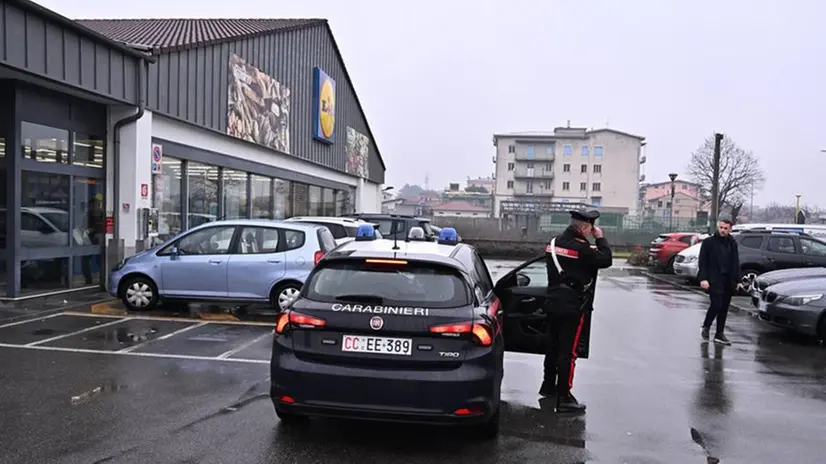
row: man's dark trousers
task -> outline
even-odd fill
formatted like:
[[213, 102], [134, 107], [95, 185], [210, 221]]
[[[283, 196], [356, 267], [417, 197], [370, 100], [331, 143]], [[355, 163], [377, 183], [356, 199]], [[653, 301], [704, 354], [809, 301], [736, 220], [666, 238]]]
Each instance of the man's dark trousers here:
[[720, 284], [716, 283], [711, 285], [709, 289], [710, 305], [707, 311], [703, 327], [709, 329], [716, 318], [716, 334], [722, 334], [725, 330], [725, 325], [734, 289], [733, 286], [728, 284], [728, 279], [723, 280], [727, 283]]
[[548, 327], [549, 343], [544, 362], [545, 380], [550, 383], [555, 381], [558, 395], [563, 396], [568, 394], [572, 390], [577, 348], [585, 315], [581, 312], [565, 311], [567, 312], [548, 312]]

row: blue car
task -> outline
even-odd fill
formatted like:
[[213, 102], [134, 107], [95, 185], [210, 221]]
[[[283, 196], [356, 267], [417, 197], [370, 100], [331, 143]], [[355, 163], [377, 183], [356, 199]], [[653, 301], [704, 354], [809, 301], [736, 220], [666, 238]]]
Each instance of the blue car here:
[[280, 310], [287, 308], [298, 295], [305, 280], [317, 262], [337, 245], [330, 231], [324, 226], [282, 221], [241, 219], [210, 222], [188, 230], [161, 245], [123, 260], [110, 272], [109, 293], [121, 299], [128, 310], [139, 311], [152, 310], [163, 300], [245, 303], [267, 303]]

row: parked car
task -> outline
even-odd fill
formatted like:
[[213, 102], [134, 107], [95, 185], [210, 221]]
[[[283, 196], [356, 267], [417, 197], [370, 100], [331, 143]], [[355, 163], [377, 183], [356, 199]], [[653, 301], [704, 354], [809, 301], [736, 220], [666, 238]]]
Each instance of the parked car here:
[[779, 283], [821, 277], [826, 277], [826, 267], [810, 267], [805, 268], [794, 268], [768, 272], [757, 277], [754, 281], [750, 290], [753, 304], [756, 308], [763, 293], [771, 286]]
[[696, 282], [699, 271], [699, 254], [702, 243], [702, 237], [701, 241], [679, 252], [674, 259], [673, 268], [674, 274], [678, 276], [685, 277], [692, 282]]
[[681, 251], [699, 242], [699, 234], [695, 233], [669, 233], [660, 235], [651, 242], [649, 250], [649, 266], [667, 271], [673, 273], [677, 254]]
[[758, 315], [760, 319], [777, 327], [788, 329], [810, 336], [814, 336], [826, 341], [826, 297], [826, 277], [787, 281], [769, 286], [761, 295], [758, 305]]
[[389, 239], [406, 240], [410, 229], [414, 227], [421, 227], [424, 231], [427, 240], [437, 241], [438, 235], [432, 230], [430, 219], [415, 216], [375, 213], [358, 213], [350, 215], [344, 215], [340, 217], [349, 217], [369, 222], [369, 223], [378, 224], [378, 230], [385, 239]]
[[[296, 222], [326, 226], [332, 234], [335, 240], [337, 245], [353, 240], [356, 236], [359, 226], [363, 224], [371, 224], [363, 220], [341, 217], [311, 216], [298, 216], [287, 219], [288, 222]], [[378, 224], [374, 224], [379, 235], [378, 238], [383, 238], [378, 230]]]
[[748, 293], [759, 275], [772, 271], [787, 269], [826, 267], [826, 243], [807, 234], [798, 232], [771, 230], [746, 230], [733, 235], [738, 244], [740, 260], [741, 278], [739, 289], [741, 293]]
[[335, 240], [327, 227], [296, 222], [246, 219], [210, 222], [181, 233], [165, 243], [121, 261], [110, 273], [109, 293], [120, 298], [129, 310], [152, 310], [162, 300], [256, 303], [267, 302], [277, 309], [284, 310], [297, 296], [306, 278], [316, 263], [328, 252], [336, 247]]

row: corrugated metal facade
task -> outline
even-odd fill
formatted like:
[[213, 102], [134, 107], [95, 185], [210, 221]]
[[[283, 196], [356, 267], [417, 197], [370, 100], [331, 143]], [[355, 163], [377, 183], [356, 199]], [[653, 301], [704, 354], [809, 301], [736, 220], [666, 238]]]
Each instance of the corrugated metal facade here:
[[138, 98], [136, 84], [139, 71], [139, 58], [95, 38], [91, 33], [84, 35], [75, 28], [66, 27], [35, 12], [27, 10], [6, 0], [1, 0], [0, 5], [0, 64], [91, 92], [104, 97], [136, 106]]
[[[157, 63], [150, 66], [148, 106], [155, 111], [223, 133], [227, 132], [227, 114], [228, 80], [230, 54], [235, 53], [291, 90], [290, 142], [292, 155], [344, 172], [345, 162], [346, 127], [350, 126], [369, 137], [367, 124], [356, 103], [354, 90], [346, 78], [344, 69], [339, 60], [327, 26], [320, 25], [160, 55]], [[335, 144], [329, 145], [313, 140], [313, 69], [317, 66], [321, 68], [336, 82], [336, 109]], [[369, 151], [369, 180], [379, 183], [384, 183], [384, 170], [378, 156], [375, 142], [371, 140]]]

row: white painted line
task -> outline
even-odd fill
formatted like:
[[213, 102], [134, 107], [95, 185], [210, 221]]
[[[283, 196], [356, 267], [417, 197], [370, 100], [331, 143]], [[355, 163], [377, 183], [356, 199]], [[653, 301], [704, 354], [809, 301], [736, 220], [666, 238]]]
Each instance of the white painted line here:
[[10, 327], [24, 324], [32, 322], [40, 321], [52, 318], [58, 316], [63, 315], [63, 312], [60, 312], [52, 314], [46, 316], [23, 320], [5, 324], [4, 325], [0, 325], [0, 329], [7, 327]]
[[233, 362], [255, 364], [269, 364], [270, 360], [240, 359], [242, 358], [221, 358], [198, 356], [155, 353], [131, 352], [125, 353], [114, 351], [88, 349], [70, 348], [47, 346], [39, 346], [19, 345], [0, 343], [0, 348], [10, 348], [34, 350], [75, 353], [100, 354], [128, 356], [154, 358], [180, 359], [187, 360], [212, 361]]
[[117, 320], [97, 325], [73, 332], [49, 338], [42, 340], [29, 343], [24, 346], [31, 347], [41, 345], [47, 343], [68, 337], [92, 331], [100, 328], [118, 324], [122, 322], [128, 321], [132, 318], [122, 318]]
[[[243, 321], [206, 320], [178, 317], [150, 316], [143, 316], [131, 314], [128, 317], [132, 319], [139, 320], [162, 321], [185, 322], [189, 321], [194, 322], [205, 322], [209, 324], [243, 325], [250, 326], [260, 326], [275, 327], [275, 322]], [[113, 318], [123, 318], [127, 316], [119, 315], [100, 314], [68, 311], [64, 313], [71, 316], [90, 317]]]
[[272, 337], [274, 333], [268, 332], [258, 337], [224, 353], [218, 356], [219, 359], [224, 359], [229, 357], [243, 350], [268, 337]]
[[206, 322], [202, 322], [200, 323], [194, 324], [172, 332], [162, 336], [156, 339], [150, 339], [132, 346], [121, 349], [116, 352], [123, 353], [128, 353], [133, 351], [141, 347], [170, 338], [181, 333], [206, 325]]

